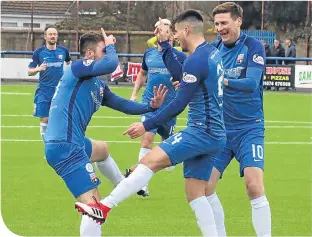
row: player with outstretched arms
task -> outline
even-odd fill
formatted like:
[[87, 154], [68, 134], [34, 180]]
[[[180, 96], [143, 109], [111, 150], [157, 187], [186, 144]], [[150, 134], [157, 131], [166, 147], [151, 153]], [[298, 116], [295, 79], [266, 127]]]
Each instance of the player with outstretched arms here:
[[[116, 186], [124, 178], [115, 162], [109, 154], [106, 143], [97, 141], [92, 141], [85, 136], [85, 132], [94, 112], [98, 110], [101, 105], [129, 114], [141, 114], [153, 111], [161, 105], [167, 92], [166, 87], [160, 85], [158, 89], [154, 88], [155, 95], [149, 104], [138, 103], [118, 96], [111, 92], [107, 85], [98, 78], [98, 76], [112, 73], [116, 68], [118, 64], [118, 57], [114, 45], [116, 41], [112, 35], [107, 36], [102, 28], [102, 35], [95, 33], [87, 33], [81, 36], [79, 43], [80, 52], [82, 59], [75, 60], [65, 72], [57, 87], [52, 100], [49, 116], [49, 121], [45, 136], [45, 151], [47, 162], [64, 181], [70, 191], [77, 200], [82, 203], [88, 204], [100, 199], [100, 195], [97, 188], [100, 182], [93, 168], [92, 162], [96, 162], [100, 171]], [[83, 216], [80, 228], [80, 236], [101, 236], [101, 228], [100, 223], [95, 222], [87, 216]]]

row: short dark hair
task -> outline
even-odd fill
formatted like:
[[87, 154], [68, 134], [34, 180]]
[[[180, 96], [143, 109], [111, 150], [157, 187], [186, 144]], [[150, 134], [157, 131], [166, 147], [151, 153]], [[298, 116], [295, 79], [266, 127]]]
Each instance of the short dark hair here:
[[293, 41], [292, 38], [288, 37], [287, 36], [285, 40], [289, 40], [292, 44]]
[[47, 30], [51, 28], [53, 28], [57, 30], [58, 31], [57, 27], [54, 25], [46, 25], [45, 30], [44, 28], [44, 32], [45, 34]]
[[179, 23], [183, 21], [190, 20], [196, 20], [202, 22], [203, 22], [203, 18], [199, 12], [195, 10], [191, 9], [189, 10], [187, 10], [178, 15], [173, 21], [172, 24], [173, 25], [177, 23]]
[[82, 35], [79, 40], [79, 51], [81, 56], [84, 56], [87, 49], [90, 48], [94, 48], [97, 46], [98, 42], [104, 41], [104, 37], [100, 34], [94, 32], [90, 32]]
[[243, 18], [243, 11], [242, 7], [237, 4], [233, 2], [225, 2], [215, 7], [212, 14], [213, 14], [213, 18], [216, 14], [229, 13], [230, 13], [232, 18], [238, 19], [236, 18], [240, 17]]

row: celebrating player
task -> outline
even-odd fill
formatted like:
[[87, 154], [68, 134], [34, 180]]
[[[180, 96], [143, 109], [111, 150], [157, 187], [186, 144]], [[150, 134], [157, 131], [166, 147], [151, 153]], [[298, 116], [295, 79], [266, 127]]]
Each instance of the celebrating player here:
[[[98, 161], [102, 161], [102, 168], [105, 175], [115, 180], [110, 181], [118, 183], [122, 178], [119, 169], [110, 156], [105, 143], [93, 142], [91, 144], [89, 139], [85, 137], [85, 132], [88, 124], [94, 112], [98, 110], [101, 105], [129, 114], [141, 114], [153, 111], [161, 105], [167, 92], [166, 87], [160, 85], [158, 89], [154, 88], [155, 95], [149, 104], [143, 104], [124, 99], [112, 93], [106, 84], [100, 80], [97, 76], [112, 73], [116, 68], [119, 62], [114, 45], [116, 40], [112, 35], [107, 36], [102, 28], [102, 36], [96, 33], [87, 33], [81, 36], [79, 43], [80, 53], [83, 58], [75, 61], [71, 65], [65, 72], [57, 87], [52, 100], [49, 116], [49, 121], [45, 136], [45, 152], [48, 164], [54, 169], [56, 173], [62, 177], [68, 188], [76, 199], [80, 202], [86, 204], [100, 199], [100, 195], [97, 189], [100, 182], [95, 173], [91, 162]], [[101, 236], [101, 226], [85, 215], [82, 219], [80, 231], [81, 236]]]
[[[125, 133], [134, 138], [141, 136], [147, 131], [165, 124], [180, 113], [189, 105], [188, 122], [185, 129], [163, 141], [150, 152], [143, 157], [131, 175], [127, 178], [122, 180], [109, 196], [99, 202], [85, 204], [79, 201], [75, 205], [79, 211], [92, 217], [97, 220], [105, 221], [108, 213], [111, 209], [146, 185], [155, 173], [163, 168], [183, 162], [187, 198], [196, 216], [199, 228], [204, 236], [218, 236], [212, 209], [205, 195], [205, 191], [213, 166], [215, 156], [225, 145], [225, 132], [223, 120], [222, 97], [222, 90], [223, 70], [221, 58], [217, 49], [206, 42], [203, 33], [203, 18], [197, 11], [189, 10], [177, 16], [175, 23], [175, 38], [179, 40], [182, 48], [190, 53], [183, 66], [183, 78], [175, 99], [174, 99], [154, 117], [146, 120], [142, 123], [134, 123]], [[175, 66], [169, 62], [175, 59], [169, 42], [170, 32], [169, 27], [162, 24], [159, 28], [159, 40], [164, 53], [165, 65]], [[182, 66], [176, 59], [177, 65], [171, 70], [180, 73]]]
[[207, 190], [208, 199], [213, 209], [219, 236], [226, 236], [226, 232], [224, 222], [224, 212], [218, 197], [215, 191], [217, 182], [234, 156], [240, 165], [240, 177], [244, 176], [246, 189], [252, 208], [252, 222], [257, 236], [271, 236], [271, 215], [269, 203], [264, 192], [263, 174], [264, 162], [264, 126], [263, 103], [263, 78], [265, 66], [265, 51], [261, 42], [241, 32], [240, 27], [242, 23], [243, 11], [239, 5], [231, 2], [227, 2], [217, 6], [213, 11], [215, 27], [222, 39], [215, 43], [222, 57], [225, 73], [224, 86], [224, 118], [227, 137], [226, 149], [217, 157]]
[[[161, 47], [158, 42], [157, 47], [150, 48], [146, 50], [143, 57], [142, 68], [138, 74], [132, 94], [131, 100], [137, 101], [137, 96], [140, 90], [144, 85], [147, 80], [146, 87], [142, 96], [142, 103], [149, 103], [153, 96], [153, 89], [155, 85], [157, 87], [161, 84], [166, 85], [168, 89], [168, 93], [162, 106], [162, 108], [169, 104], [175, 97], [176, 93], [174, 88], [170, 80], [171, 76], [166, 67], [163, 61]], [[148, 131], [142, 136], [142, 140], [139, 155], [139, 161], [148, 153], [151, 151], [153, 145], [155, 134], [157, 133], [161, 136], [162, 140], [166, 139], [174, 133], [174, 129], [176, 122], [176, 118], [174, 117], [167, 123], [157, 128]], [[184, 53], [182, 53], [175, 49], [173, 51], [180, 63], [183, 63], [186, 57]], [[145, 114], [140, 117], [142, 122], [156, 115], [158, 111]], [[137, 194], [144, 196], [148, 196], [149, 194], [147, 185]], [[166, 167], [167, 171], [171, 171], [176, 166]], [[172, 44], [173, 37], [169, 38]], [[175, 78], [172, 80], [178, 80], [181, 78]], [[156, 26], [160, 26], [157, 23]]]

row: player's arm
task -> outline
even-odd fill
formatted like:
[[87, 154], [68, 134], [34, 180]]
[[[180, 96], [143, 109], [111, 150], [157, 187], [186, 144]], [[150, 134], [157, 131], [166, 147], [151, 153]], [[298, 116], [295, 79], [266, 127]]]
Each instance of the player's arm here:
[[114, 45], [109, 45], [105, 47], [106, 53], [103, 57], [99, 60], [94, 61], [85, 59], [73, 62], [71, 67], [74, 75], [79, 78], [87, 78], [85, 79], [91, 78], [97, 76], [109, 74], [115, 71], [119, 63], [118, 58]]
[[148, 68], [148, 67], [146, 63], [146, 56], [148, 51], [149, 50], [145, 51], [142, 62], [141, 70], [139, 72], [137, 78], [135, 82], [135, 85], [133, 89], [132, 95], [130, 99], [136, 101], [137, 101], [137, 95], [139, 91], [143, 86], [145, 84], [147, 77], [146, 79]]
[[200, 68], [197, 62], [189, 62], [189, 61], [185, 64], [183, 73], [185, 75], [181, 81], [180, 87], [175, 98], [165, 107], [159, 111], [159, 113], [153, 117], [144, 121], [143, 124], [146, 132], [154, 128], [156, 128], [170, 121], [174, 117], [180, 114], [186, 107], [190, 101], [194, 93], [200, 82], [201, 77], [200, 74]]
[[182, 65], [186, 58], [186, 55], [177, 51], [175, 54], [172, 47], [169, 43], [169, 41], [163, 41], [165, 42], [161, 42], [160, 44], [162, 48], [163, 55], [162, 56], [164, 63], [165, 64], [173, 79], [173, 81], [180, 81], [182, 78]]
[[65, 63], [68, 65], [72, 64], [71, 63], [71, 57], [69, 53], [68, 49], [66, 49], [65, 54]]
[[155, 36], [153, 37], [148, 40], [147, 39], [147, 44], [149, 48], [157, 47], [156, 43], [157, 41], [157, 37]]
[[140, 90], [144, 85], [146, 81], [147, 72], [141, 68], [141, 69], [138, 74], [135, 83], [130, 100], [137, 101], [137, 96]]
[[254, 93], [259, 86], [262, 77], [264, 72], [265, 66], [265, 51], [263, 46], [260, 42], [259, 45], [256, 45], [249, 49], [248, 56], [247, 61], [248, 59], [247, 65], [246, 78], [236, 79], [224, 79], [224, 85], [234, 89], [238, 91], [252, 93]]
[[37, 74], [38, 72], [46, 70], [47, 66], [47, 65], [45, 61], [39, 66], [38, 67], [39, 63], [39, 56], [37, 52], [38, 51], [35, 51], [32, 56], [32, 60], [29, 65], [28, 68], [29, 66], [28, 70], [28, 74], [29, 76], [33, 76]]
[[117, 95], [110, 91], [110, 90], [106, 84], [103, 99], [101, 104], [108, 107], [130, 115], [138, 115], [154, 111], [162, 104], [167, 92], [167, 88], [160, 85], [156, 91], [156, 87], [154, 87], [154, 97], [151, 102], [147, 104], [143, 103], [139, 103], [134, 101], [128, 100]]

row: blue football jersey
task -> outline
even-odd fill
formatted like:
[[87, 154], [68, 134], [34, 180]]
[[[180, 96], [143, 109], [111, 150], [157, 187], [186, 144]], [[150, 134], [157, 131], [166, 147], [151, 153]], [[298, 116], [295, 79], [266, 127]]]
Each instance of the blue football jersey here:
[[[155, 86], [158, 88], [160, 84], [165, 85], [168, 89], [166, 97], [162, 107], [166, 106], [176, 95], [175, 90], [170, 80], [171, 76], [164, 63], [162, 57], [162, 52], [155, 48], [150, 48], [145, 51], [142, 64], [142, 69], [147, 72], [147, 82], [145, 90], [142, 96], [143, 101], [150, 101], [154, 97], [154, 93], [153, 88]], [[179, 61], [183, 62], [186, 57], [184, 53], [179, 52], [178, 50], [174, 49], [174, 52], [177, 56]]]
[[225, 46], [220, 40], [216, 45], [220, 51], [223, 63], [225, 74], [225, 78], [235, 80], [245, 79], [247, 76], [247, 72], [253, 68], [260, 69], [262, 73], [260, 80], [256, 82], [252, 91], [238, 90], [230, 86], [224, 86], [224, 118], [225, 126], [227, 130], [257, 127], [264, 127], [263, 100], [263, 78], [265, 67], [265, 51], [263, 46], [260, 41], [259, 41], [242, 33], [241, 34], [236, 44], [229, 47]]
[[58, 84], [50, 106], [48, 126], [44, 137], [46, 143], [57, 142], [62, 142], [71, 143], [83, 146], [85, 138], [85, 132], [88, 125], [94, 112], [98, 110], [101, 105], [129, 114], [141, 114], [154, 111], [155, 109], [151, 108], [150, 104], [143, 104], [128, 100], [118, 96], [111, 92], [107, 85], [98, 78], [98, 76], [108, 74], [114, 72], [119, 63], [117, 54], [114, 46], [110, 45], [106, 47], [106, 54], [102, 59], [98, 60], [79, 59], [73, 62], [65, 72]]
[[205, 125], [208, 133], [218, 137], [220, 136], [224, 136], [225, 132], [223, 118], [223, 85], [222, 87], [224, 73], [222, 63], [221, 56], [216, 48], [210, 45], [206, 42], [197, 47], [194, 53], [185, 60], [183, 67], [183, 78], [179, 90], [188, 84], [198, 82], [198, 86], [193, 92], [192, 98], [189, 103], [188, 122], [188, 126], [192, 125], [199, 126]]
[[[225, 136], [225, 131], [223, 119], [223, 93], [222, 86], [224, 73], [222, 63], [221, 57], [218, 50], [214, 47], [206, 42], [204, 42], [196, 48], [195, 52], [188, 57], [184, 62], [183, 67], [183, 77], [176, 98], [166, 107], [162, 109], [158, 115], [144, 122], [143, 123], [146, 129], [159, 125], [168, 120], [170, 117], [175, 116], [183, 111], [188, 104], [189, 106], [188, 119], [187, 126], [193, 126], [200, 127], [206, 130], [208, 134], [217, 138]], [[172, 71], [180, 70], [178, 66], [174, 69]], [[164, 60], [171, 60], [170, 56]], [[167, 66], [170, 63], [165, 62]], [[164, 44], [162, 47], [166, 47]]]
[[98, 110], [101, 104], [105, 92], [108, 88], [101, 80], [96, 77], [92, 77], [91, 79], [86, 79], [75, 76], [75, 70], [88, 70], [93, 62], [86, 60], [81, 60], [81, 59], [72, 63], [72, 65], [65, 71], [64, 75], [57, 86], [56, 91], [53, 97], [50, 108], [48, 126], [45, 135], [45, 142], [55, 141], [72, 143], [83, 146], [85, 133], [88, 124], [94, 112]]
[[56, 87], [56, 86], [63, 75], [64, 71], [63, 68], [64, 64], [64, 60], [65, 62], [69, 62], [71, 59], [67, 48], [57, 45], [55, 50], [49, 50], [45, 45], [41, 47], [34, 51], [32, 58], [32, 60], [29, 65], [29, 68], [34, 68], [41, 65], [44, 61], [47, 63], [47, 67], [45, 71], [43, 71], [39, 72], [39, 88], [40, 86], [51, 87]]

